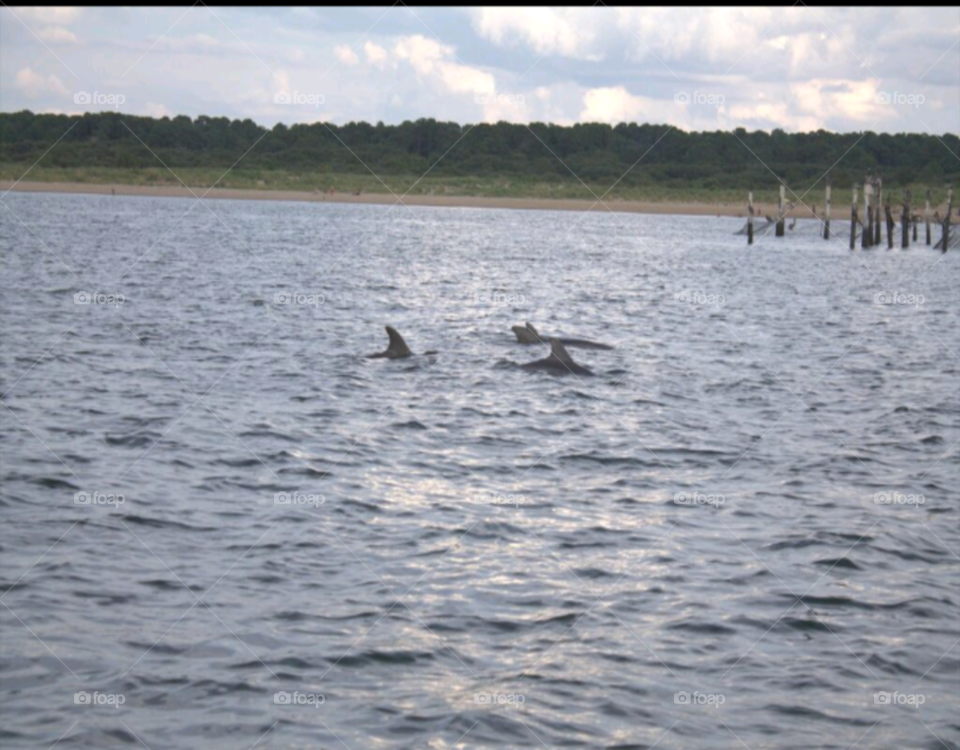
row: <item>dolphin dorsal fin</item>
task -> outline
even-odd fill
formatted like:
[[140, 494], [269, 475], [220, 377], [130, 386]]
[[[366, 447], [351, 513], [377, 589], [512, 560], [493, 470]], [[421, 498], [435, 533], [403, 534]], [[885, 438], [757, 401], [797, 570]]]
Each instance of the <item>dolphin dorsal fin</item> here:
[[526, 325], [527, 329], [531, 331], [533, 334], [539, 338], [539, 334], [538, 332], [531, 323], [527, 322]]
[[573, 362], [572, 358], [560, 340], [556, 338], [550, 339], [551, 347], [551, 356], [566, 364]]
[[388, 325], [385, 328], [389, 338], [389, 345], [387, 349], [387, 355], [390, 357], [407, 356], [412, 353], [401, 335], [392, 327]]

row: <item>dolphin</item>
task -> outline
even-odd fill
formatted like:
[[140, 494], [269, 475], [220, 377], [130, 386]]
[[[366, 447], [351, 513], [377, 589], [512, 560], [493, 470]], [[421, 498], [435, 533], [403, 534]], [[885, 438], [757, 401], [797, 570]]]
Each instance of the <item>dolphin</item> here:
[[[541, 336], [531, 323], [527, 322], [524, 327], [514, 325], [512, 328], [520, 344], [549, 344], [553, 339]], [[612, 350], [612, 346], [605, 344], [582, 339], [570, 338], [557, 338], [566, 347], [596, 350]]]
[[389, 338], [389, 344], [387, 349], [382, 352], [369, 355], [365, 358], [377, 358], [400, 359], [409, 357], [413, 354], [400, 334], [391, 326], [387, 325], [385, 328]]
[[570, 374], [590, 376], [594, 374], [588, 369], [576, 363], [566, 350], [560, 339], [554, 338], [550, 340], [551, 352], [548, 357], [522, 365], [522, 369], [529, 371], [546, 371], [557, 375]]
[[512, 329], [516, 336], [519, 343], [524, 344], [537, 344], [548, 343], [541, 339], [537, 331], [529, 322], [525, 326], [513, 325]]

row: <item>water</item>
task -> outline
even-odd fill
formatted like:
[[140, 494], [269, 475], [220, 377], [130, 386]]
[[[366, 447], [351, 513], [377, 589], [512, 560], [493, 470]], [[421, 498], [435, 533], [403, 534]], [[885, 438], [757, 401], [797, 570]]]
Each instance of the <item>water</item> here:
[[[4, 270], [2, 360], [2, 741], [9, 748], [205, 748], [682, 748], [954, 748], [960, 746], [958, 452], [958, 254], [927, 251], [848, 253], [842, 224], [828, 243], [804, 223], [784, 241], [765, 236], [748, 251], [738, 219], [222, 201], [10, 194], [0, 210]], [[518, 370], [545, 351], [515, 344], [509, 326], [530, 320], [542, 331], [615, 343], [613, 352], [573, 352], [597, 376], [558, 378]], [[403, 362], [356, 358], [386, 348], [385, 323], [399, 328], [415, 352], [439, 351]], [[75, 504], [77, 492], [123, 495], [124, 502]], [[903, 304], [874, 304], [883, 291], [900, 293]], [[96, 304], [74, 304], [80, 291], [102, 295]], [[300, 293], [299, 302], [274, 304], [277, 292]], [[900, 493], [893, 504], [874, 502], [879, 492]], [[289, 505], [273, 502], [280, 492], [299, 493]], [[76, 704], [82, 691], [107, 704]]]

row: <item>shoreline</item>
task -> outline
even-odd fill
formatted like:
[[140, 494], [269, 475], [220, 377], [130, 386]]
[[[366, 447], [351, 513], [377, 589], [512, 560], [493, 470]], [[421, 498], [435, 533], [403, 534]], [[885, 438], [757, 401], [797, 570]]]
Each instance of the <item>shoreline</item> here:
[[[692, 215], [706, 215], [746, 218], [746, 206], [720, 202], [713, 203], [668, 201], [639, 201], [607, 200], [599, 204], [593, 200], [466, 196], [407, 195], [402, 201], [407, 206], [496, 208], [522, 210], [596, 211], [605, 212], [609, 209], [615, 212], [651, 214]], [[0, 181], [0, 191], [28, 192], [155, 197], [195, 198], [187, 188], [180, 186], [146, 186], [111, 183], [98, 184], [88, 183], [21, 181], [15, 184], [10, 181]], [[377, 205], [393, 205], [397, 199], [391, 194], [369, 193], [358, 195], [346, 193], [326, 193], [288, 190], [213, 188], [204, 197], [212, 199], [295, 201], [302, 202]], [[801, 206], [786, 215], [813, 218], [809, 210]], [[205, 194], [206, 188], [193, 187], [196, 198]], [[775, 206], [770, 206], [765, 212], [775, 213]], [[758, 204], [758, 218], [764, 214]]]

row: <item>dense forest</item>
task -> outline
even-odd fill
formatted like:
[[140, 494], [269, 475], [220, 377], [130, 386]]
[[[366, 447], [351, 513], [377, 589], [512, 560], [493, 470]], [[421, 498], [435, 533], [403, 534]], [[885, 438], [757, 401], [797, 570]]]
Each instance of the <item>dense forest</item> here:
[[137, 169], [158, 167], [158, 158], [170, 167], [229, 168], [240, 160], [242, 168], [311, 173], [355, 173], [385, 175], [420, 175], [432, 167], [431, 176], [502, 176], [549, 181], [581, 179], [593, 183], [613, 183], [638, 161], [623, 180], [623, 186], [691, 186], [710, 189], [774, 186], [778, 175], [791, 184], [812, 183], [830, 169], [836, 185], [861, 181], [867, 170], [880, 171], [886, 184], [923, 184], [940, 186], [960, 180], [960, 162], [949, 153], [960, 153], [960, 139], [955, 135], [941, 135], [813, 132], [789, 134], [782, 131], [686, 132], [663, 125], [637, 124], [519, 125], [506, 123], [467, 125], [425, 119], [394, 125], [360, 123], [275, 126], [271, 131], [251, 121], [201, 116], [154, 119], [111, 112], [70, 116], [24, 112], [0, 113], [0, 163], [30, 166], [42, 157], [45, 168], [103, 167]]

